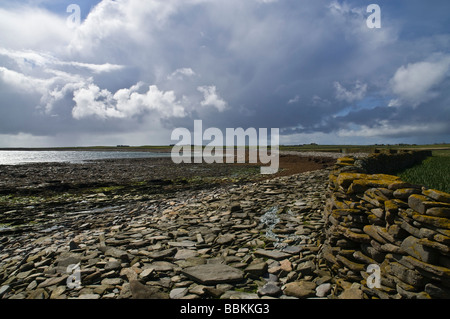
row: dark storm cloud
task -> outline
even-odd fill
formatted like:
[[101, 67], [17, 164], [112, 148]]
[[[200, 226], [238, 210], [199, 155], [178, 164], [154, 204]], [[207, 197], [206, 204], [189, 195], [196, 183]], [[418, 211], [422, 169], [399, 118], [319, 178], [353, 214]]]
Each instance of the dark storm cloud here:
[[[207, 127], [256, 127], [279, 128], [288, 141], [299, 141], [310, 136], [319, 136], [325, 143], [327, 136], [335, 142], [341, 135], [347, 142], [364, 143], [368, 137], [395, 138], [406, 136], [429, 136], [429, 140], [448, 138], [449, 101], [450, 39], [448, 24], [444, 14], [450, 8], [448, 2], [438, 1], [432, 7], [421, 1], [379, 1], [382, 12], [382, 29], [369, 29], [366, 24], [368, 3], [357, 1], [298, 1], [290, 0], [268, 1], [236, 1], [179, 0], [161, 1], [100, 1], [87, 15], [88, 3], [81, 3], [83, 14], [82, 24], [75, 30], [67, 29], [61, 2], [43, 1], [40, 7], [24, 1], [21, 8], [3, 5], [0, 29], [9, 33], [0, 49], [0, 133], [9, 136], [20, 133], [40, 136], [67, 135], [66, 143], [73, 143], [69, 137], [92, 135], [100, 143], [107, 134], [120, 138], [133, 138], [136, 144], [169, 143], [170, 131], [176, 127], [192, 127], [194, 119], [202, 119]], [[433, 20], [443, 24], [437, 27]]]

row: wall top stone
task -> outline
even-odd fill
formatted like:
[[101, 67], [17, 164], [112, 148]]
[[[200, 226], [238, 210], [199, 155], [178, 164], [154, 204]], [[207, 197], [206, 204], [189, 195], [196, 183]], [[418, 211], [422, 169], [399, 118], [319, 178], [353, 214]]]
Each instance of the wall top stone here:
[[[403, 151], [389, 150], [375, 153], [365, 158], [354, 158], [350, 156], [339, 158], [329, 176], [329, 196], [324, 212], [326, 238], [320, 258], [326, 262], [337, 279], [352, 282], [363, 286], [364, 298], [376, 297], [381, 298], [426, 298], [450, 298], [450, 194], [440, 191], [402, 181], [399, 177], [392, 174], [419, 163], [432, 154], [427, 151]], [[381, 272], [381, 289], [365, 288], [368, 275], [366, 269], [373, 264], [379, 265]], [[338, 291], [347, 289], [343, 285]]]

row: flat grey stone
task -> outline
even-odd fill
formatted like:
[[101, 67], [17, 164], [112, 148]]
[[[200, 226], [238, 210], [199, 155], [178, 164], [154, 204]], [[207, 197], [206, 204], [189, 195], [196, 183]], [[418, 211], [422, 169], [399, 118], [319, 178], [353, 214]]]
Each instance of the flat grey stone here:
[[81, 258], [79, 254], [69, 253], [63, 253], [57, 258], [56, 262], [57, 266], [62, 267], [66, 267], [73, 264], [77, 264], [81, 262]]
[[312, 282], [301, 280], [302, 281], [295, 282], [291, 282], [285, 285], [285, 288], [284, 293], [288, 296], [292, 296], [298, 298], [303, 298], [312, 297], [316, 295], [316, 284]]
[[287, 246], [281, 249], [281, 251], [285, 253], [292, 254], [297, 254], [301, 252], [302, 250], [302, 248], [298, 246]]
[[276, 297], [283, 293], [282, 292], [281, 288], [277, 285], [275, 283], [269, 282], [270, 283], [266, 283], [263, 287], [259, 288], [257, 293], [258, 293], [259, 296], [269, 296]]
[[124, 260], [128, 260], [129, 258], [128, 254], [126, 251], [113, 247], [107, 247], [106, 252], [105, 250], [105, 255]]
[[243, 271], [246, 273], [250, 276], [254, 278], [257, 278], [264, 275], [267, 272], [268, 266], [266, 262], [261, 262], [259, 263], [251, 264]]
[[177, 251], [177, 249], [175, 248], [169, 248], [171, 249], [167, 249], [160, 251], [151, 251], [148, 255], [149, 257], [158, 260], [156, 259], [161, 259], [174, 255]]
[[401, 245], [401, 249], [411, 256], [416, 258], [427, 263], [432, 263], [436, 262], [438, 257], [434, 250], [426, 246], [421, 244], [419, 239], [418, 239], [413, 236], [409, 236], [403, 241]]
[[171, 290], [169, 295], [170, 299], [180, 299], [184, 297], [187, 293], [188, 292], [188, 288], [176, 288]]
[[347, 288], [349, 289], [345, 289], [338, 297], [338, 299], [363, 299], [363, 291], [358, 288]]
[[237, 300], [243, 299], [247, 299], [251, 300], [258, 299], [258, 295], [255, 293], [250, 293], [242, 292], [231, 290], [227, 291], [219, 298], [222, 299], [239, 299]]
[[65, 275], [61, 277], [55, 277], [47, 279], [43, 282], [38, 285], [38, 288], [43, 288], [55, 285], [57, 285], [64, 281], [68, 278], [68, 275]]
[[155, 271], [159, 272], [172, 271], [176, 266], [176, 265], [169, 262], [163, 261], [157, 261], [150, 264], [145, 264], [144, 269], [152, 269]]
[[269, 250], [259, 249], [254, 252], [255, 255], [270, 258], [276, 260], [280, 260], [285, 259], [291, 257], [291, 254], [289, 254], [276, 250]]
[[298, 271], [304, 276], [310, 275], [315, 269], [316, 267], [314, 263], [310, 260], [297, 265], [297, 271]]
[[193, 280], [205, 285], [210, 285], [222, 283], [234, 282], [242, 280], [244, 277], [244, 272], [238, 269], [222, 264], [205, 264], [192, 267], [182, 270], [182, 273]]
[[175, 254], [174, 258], [178, 260], [183, 260], [194, 257], [197, 257], [199, 253], [197, 251], [188, 249], [181, 249]]
[[110, 285], [114, 286], [121, 285], [123, 282], [124, 281], [120, 278], [106, 278], [101, 281], [102, 286], [103, 285]]
[[104, 269], [107, 270], [113, 270], [120, 269], [121, 267], [121, 262], [117, 260], [113, 260], [113, 261], [106, 262], [108, 263], [106, 264]]
[[148, 269], [144, 269], [139, 275], [140, 278], [145, 279], [151, 278], [152, 275], [153, 277], [154, 269], [152, 268], [146, 268]]
[[100, 295], [96, 294], [83, 294], [78, 297], [78, 299], [89, 299], [87, 300], [99, 299], [100, 297]]
[[224, 235], [219, 235], [216, 240], [216, 242], [217, 244], [222, 245], [227, 244], [231, 242], [235, 239], [235, 235], [233, 234], [226, 234]]
[[4, 295], [11, 290], [11, 287], [9, 285], [5, 285], [1, 287], [0, 288], [0, 298]]
[[330, 291], [332, 287], [330, 283], [325, 283], [316, 287], [316, 296], [319, 297], [325, 297]]
[[192, 247], [196, 245], [198, 243], [188, 240], [182, 240], [184, 241], [176, 242], [168, 242], [168, 245], [175, 247]]
[[169, 295], [166, 293], [162, 292], [158, 289], [154, 287], [150, 287], [143, 284], [136, 280], [131, 280], [130, 283], [130, 289], [132, 297], [132, 299], [169, 299]]

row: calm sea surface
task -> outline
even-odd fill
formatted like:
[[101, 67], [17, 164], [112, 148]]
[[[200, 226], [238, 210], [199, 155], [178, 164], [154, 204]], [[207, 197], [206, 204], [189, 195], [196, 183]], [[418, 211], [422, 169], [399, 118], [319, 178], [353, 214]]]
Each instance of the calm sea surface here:
[[63, 162], [77, 163], [81, 163], [88, 160], [110, 159], [133, 158], [170, 157], [170, 153], [144, 152], [132, 152], [110, 151], [0, 151], [0, 165], [15, 165], [29, 163]]

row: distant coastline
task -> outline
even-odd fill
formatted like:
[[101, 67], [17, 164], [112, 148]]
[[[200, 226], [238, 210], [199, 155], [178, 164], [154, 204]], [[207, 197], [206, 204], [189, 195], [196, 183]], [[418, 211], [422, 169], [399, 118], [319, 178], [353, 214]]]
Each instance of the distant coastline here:
[[[280, 151], [296, 151], [301, 152], [305, 151], [324, 152], [334, 152], [369, 153], [376, 149], [396, 149], [415, 150], [419, 149], [426, 150], [443, 150], [450, 149], [450, 143], [430, 144], [385, 144], [363, 145], [323, 145], [312, 143], [310, 144], [288, 145], [280, 145], [279, 147]], [[116, 146], [86, 146], [52, 147], [0, 147], [0, 151], [108, 151], [141, 152], [155, 152], [170, 153], [172, 149], [173, 145], [150, 145], [138, 146], [118, 145]]]
[[110, 146], [88, 146], [86, 147], [38, 147], [34, 148], [26, 147], [20, 147], [0, 148], [0, 151], [95, 151], [116, 152], [120, 151], [127, 152], [157, 152], [166, 153], [171, 151], [171, 146], [122, 146], [118, 147]]

